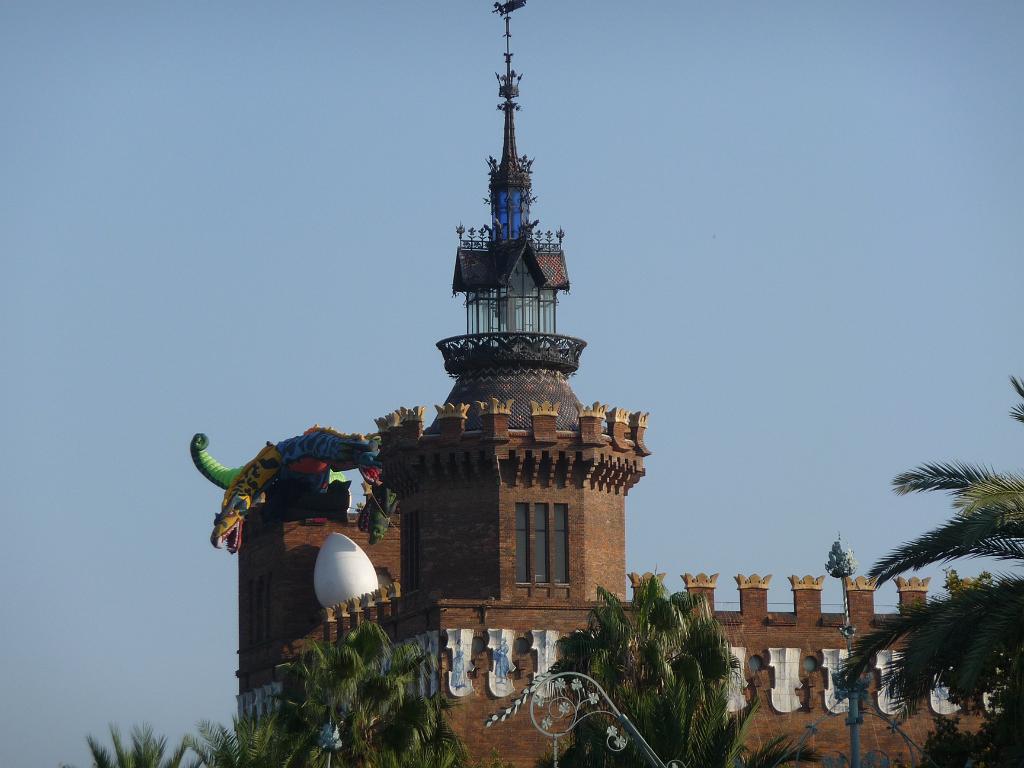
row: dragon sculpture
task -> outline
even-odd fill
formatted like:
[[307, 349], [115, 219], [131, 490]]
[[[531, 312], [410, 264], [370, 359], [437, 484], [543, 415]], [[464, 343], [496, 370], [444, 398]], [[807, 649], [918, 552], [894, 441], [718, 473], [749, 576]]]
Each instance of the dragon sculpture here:
[[195, 466], [204, 477], [225, 490], [220, 512], [215, 517], [211, 540], [212, 545], [217, 548], [223, 546], [232, 554], [240, 550], [245, 517], [259, 497], [282, 480], [296, 481], [310, 491], [325, 493], [334, 480], [349, 485], [343, 474], [343, 470], [358, 469], [366, 483], [372, 488], [381, 484], [382, 466], [378, 459], [378, 443], [374, 435], [347, 434], [316, 425], [302, 434], [274, 444], [268, 442], [256, 457], [241, 467], [231, 468], [224, 466], [207, 452], [209, 441], [206, 435], [199, 433], [192, 438], [190, 450]]

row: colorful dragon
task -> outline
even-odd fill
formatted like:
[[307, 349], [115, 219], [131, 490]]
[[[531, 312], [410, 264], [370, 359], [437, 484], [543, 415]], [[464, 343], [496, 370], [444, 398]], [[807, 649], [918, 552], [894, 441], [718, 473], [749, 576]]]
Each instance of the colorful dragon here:
[[198, 433], [191, 439], [190, 450], [195, 467], [209, 480], [225, 490], [221, 510], [215, 517], [211, 540], [213, 546], [219, 548], [223, 545], [230, 553], [236, 553], [241, 547], [243, 525], [247, 514], [260, 495], [282, 479], [298, 481], [311, 491], [326, 492], [332, 481], [339, 480], [347, 484], [342, 470], [358, 469], [366, 482], [372, 487], [380, 484], [382, 467], [378, 459], [378, 443], [375, 436], [342, 433], [316, 425], [302, 434], [274, 444], [268, 442], [255, 458], [243, 466], [232, 469], [222, 465], [207, 452], [209, 441], [205, 434]]

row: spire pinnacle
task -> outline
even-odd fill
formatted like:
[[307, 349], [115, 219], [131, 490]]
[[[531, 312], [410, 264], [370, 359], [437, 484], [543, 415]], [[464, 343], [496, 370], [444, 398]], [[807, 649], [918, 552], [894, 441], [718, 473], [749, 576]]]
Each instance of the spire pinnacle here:
[[510, 0], [504, 3], [496, 2], [493, 10], [504, 19], [506, 44], [505, 57], [505, 73], [495, 73], [499, 86], [498, 93], [502, 100], [497, 107], [504, 115], [502, 155], [500, 161], [490, 158], [490, 196], [494, 233], [497, 241], [520, 237], [523, 228], [529, 228], [530, 180], [531, 161], [517, 153], [514, 116], [518, 109], [519, 83], [523, 76], [512, 67], [510, 20], [511, 13], [525, 5], [527, 0]]

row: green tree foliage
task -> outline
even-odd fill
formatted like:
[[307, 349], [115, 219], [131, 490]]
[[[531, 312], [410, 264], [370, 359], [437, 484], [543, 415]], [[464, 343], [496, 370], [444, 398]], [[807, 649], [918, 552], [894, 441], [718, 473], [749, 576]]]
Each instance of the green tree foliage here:
[[[737, 670], [721, 627], [708, 609], [704, 599], [683, 593], [668, 594], [658, 578], [647, 578], [636, 589], [631, 609], [605, 590], [599, 590], [600, 604], [592, 610], [588, 627], [560, 640], [561, 659], [552, 671], [576, 671], [590, 675], [600, 683], [620, 710], [627, 714], [662, 761], [679, 760], [685, 765], [706, 768], [733, 768], [740, 760], [749, 768], [772, 768], [795, 758], [794, 746], [781, 737], [766, 741], [753, 750], [743, 746], [757, 703], [734, 715], [726, 711], [730, 681]], [[577, 726], [574, 742], [559, 760], [559, 765], [598, 768], [614, 766], [646, 767], [647, 763], [631, 741], [623, 753], [611, 753], [606, 746], [608, 722], [588, 717]], [[814, 755], [805, 749], [800, 759], [812, 762]]]
[[92, 736], [87, 736], [87, 741], [94, 768], [181, 768], [187, 751], [187, 745], [185, 741], [169, 752], [166, 737], [155, 735], [151, 726], [147, 724], [133, 726], [129, 736], [129, 743], [125, 743], [118, 728], [114, 725], [110, 725], [110, 735], [113, 749], [109, 750]]
[[308, 746], [315, 745], [316, 735], [326, 722], [338, 726], [341, 744], [334, 763], [357, 768], [418, 768], [423, 765], [441, 768], [461, 768], [466, 762], [464, 746], [450, 726], [444, 712], [451, 706], [441, 695], [427, 698], [419, 693], [420, 678], [436, 663], [415, 645], [393, 646], [387, 634], [375, 623], [364, 623], [336, 643], [312, 643], [301, 657], [285, 666], [286, 676], [295, 684], [295, 696], [286, 697], [282, 703], [281, 714], [287, 728]]
[[[993, 761], [1015, 763], [1024, 759], [1024, 578], [1018, 572], [961, 579], [954, 571], [947, 583], [949, 594], [909, 608], [857, 643], [847, 668], [850, 677], [864, 673], [876, 651], [902, 643], [902, 652], [885, 681], [893, 698], [907, 707], [926, 696], [936, 680], [947, 686], [956, 700], [967, 706], [978, 706], [984, 694], [992, 694], [988, 730], [993, 740]], [[990, 558], [1019, 566], [1024, 565], [1024, 474], [998, 473], [985, 466], [956, 462], [926, 464], [897, 476], [893, 482], [897, 494], [939, 490], [951, 493], [956, 514], [951, 520], [894, 550], [873, 567], [869, 574], [883, 582], [905, 572], [961, 558]], [[1024, 401], [1012, 408], [1010, 416], [1024, 424]], [[1024, 400], [1024, 381], [1010, 379], [1016, 393]]]
[[199, 758], [196, 765], [208, 768], [297, 768], [313, 764], [317, 757], [306, 741], [285, 729], [279, 717], [273, 713], [257, 718], [239, 718], [234, 720], [232, 728], [208, 722], [201, 722], [198, 727], [198, 737], [187, 737], [187, 743]]

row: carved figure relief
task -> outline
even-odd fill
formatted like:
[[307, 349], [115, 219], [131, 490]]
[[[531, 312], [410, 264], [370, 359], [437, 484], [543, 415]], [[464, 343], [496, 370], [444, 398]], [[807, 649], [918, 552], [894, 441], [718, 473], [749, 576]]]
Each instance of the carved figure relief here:
[[517, 668], [510, 658], [512, 646], [515, 638], [515, 632], [510, 629], [488, 629], [488, 646], [492, 654], [492, 667], [488, 675], [488, 687], [493, 696], [500, 698], [507, 696], [514, 692], [514, 685], [511, 675]]
[[731, 669], [727, 708], [729, 712], [737, 712], [743, 709], [747, 703], [744, 693], [747, 683], [744, 674], [744, 668], [746, 651], [745, 647], [730, 647], [730, 651], [733, 658], [738, 664], [738, 668]]
[[840, 672], [843, 663], [849, 656], [847, 649], [823, 649], [823, 667], [826, 672], [826, 687], [823, 692], [825, 706], [827, 710], [834, 713], [846, 712], [850, 709], [848, 700], [837, 701], [835, 685], [832, 674]]
[[555, 662], [557, 658], [557, 643], [559, 636], [559, 632], [555, 630], [536, 630], [531, 630], [532, 644], [532, 649], [536, 654], [536, 664], [534, 678], [547, 672]]
[[768, 665], [774, 669], [775, 681], [771, 693], [771, 702], [776, 711], [783, 713], [793, 712], [800, 708], [801, 703], [796, 690], [802, 688], [800, 680], [801, 653], [799, 648], [769, 648], [769, 655], [770, 661]]
[[454, 697], [463, 697], [473, 693], [473, 685], [468, 673], [475, 670], [472, 660], [473, 629], [447, 629], [447, 646], [450, 656], [451, 664], [447, 677], [449, 693]]

